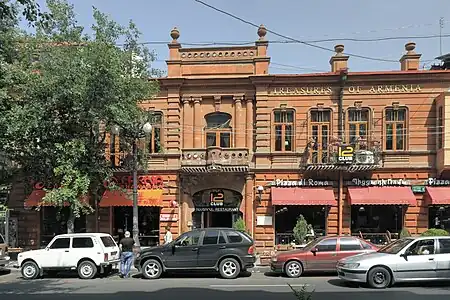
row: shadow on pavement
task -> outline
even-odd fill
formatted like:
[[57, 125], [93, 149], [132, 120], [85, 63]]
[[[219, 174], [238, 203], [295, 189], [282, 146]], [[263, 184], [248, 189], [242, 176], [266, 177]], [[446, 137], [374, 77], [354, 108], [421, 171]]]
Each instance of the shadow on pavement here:
[[[306, 272], [302, 274], [301, 277], [307, 277], [305, 278], [312, 277], [325, 277], [336, 276], [337, 278], [336, 272]], [[288, 276], [279, 273], [275, 273], [270, 271], [266, 272], [264, 272], [264, 275], [268, 277], [286, 277]]]
[[11, 273], [11, 270], [10, 269], [2, 268], [0, 266], [0, 276], [5, 275], [7, 275]]
[[[87, 300], [94, 299], [131, 299], [135, 300], [146, 299], [151, 299], [178, 300], [181, 298], [185, 300], [211, 299], [218, 300], [254, 300], [295, 300], [296, 298], [290, 290], [279, 292], [269, 292], [258, 290], [248, 290], [232, 291], [216, 290], [204, 288], [176, 288], [164, 289], [153, 292], [120, 292], [109, 294], [100, 293], [96, 294], [90, 293], [77, 293], [74, 290], [60, 289], [56, 286], [50, 287], [45, 285], [44, 281], [35, 281], [33, 289], [29, 287], [23, 291], [20, 284], [15, 286], [15, 289], [11, 289], [7, 299], [26, 299], [30, 300], [43, 299], [49, 300], [58, 299], [74, 300], [81, 299]], [[413, 300], [423, 299], [424, 294], [417, 294], [410, 292], [395, 292], [383, 291], [375, 292], [371, 291], [351, 292], [336, 292], [323, 292], [314, 293], [312, 299], [315, 300], [327, 300], [332, 299], [337, 300], [360, 299], [366, 299], [373, 300], [382, 298], [384, 300], [404, 299]], [[448, 299], [448, 295], [433, 295], [433, 299], [441, 300]], [[49, 294], [30, 295], [32, 291]], [[0, 289], [0, 295], [6, 292]]]
[[[161, 276], [163, 278], [216, 278], [221, 278], [217, 272], [210, 272], [200, 271], [198, 272], [188, 272], [190, 273], [176, 272], [166, 273]], [[245, 271], [247, 272], [242, 272], [239, 276], [239, 278], [244, 278], [253, 276], [251, 272]], [[144, 279], [142, 275], [142, 274], [139, 273], [137, 274], [132, 275], [133, 278], [137, 278]]]
[[[402, 283], [398, 283], [386, 290], [392, 291], [396, 288], [403, 288], [407, 287], [438, 290], [443, 290], [450, 291], [450, 281], [442, 281], [440, 282], [420, 282]], [[351, 282], [347, 282], [343, 280], [337, 279], [331, 279], [326, 281], [331, 285], [338, 287], [355, 288], [355, 289], [360, 288], [365, 288], [370, 289], [370, 287], [365, 284], [360, 284]]]

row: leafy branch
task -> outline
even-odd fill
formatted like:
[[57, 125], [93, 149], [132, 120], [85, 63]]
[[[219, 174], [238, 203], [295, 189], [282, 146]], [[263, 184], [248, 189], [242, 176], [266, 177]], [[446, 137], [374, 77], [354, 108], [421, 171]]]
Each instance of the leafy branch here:
[[312, 300], [312, 295], [315, 291], [315, 290], [308, 292], [306, 288], [306, 285], [304, 285], [299, 289], [298, 290], [293, 287], [288, 283], [287, 285], [288, 285], [294, 294], [295, 297], [299, 300]]

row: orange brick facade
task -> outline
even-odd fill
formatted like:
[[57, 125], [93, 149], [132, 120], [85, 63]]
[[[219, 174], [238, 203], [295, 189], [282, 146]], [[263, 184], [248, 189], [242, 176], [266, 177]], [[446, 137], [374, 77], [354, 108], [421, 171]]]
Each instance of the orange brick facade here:
[[[312, 179], [333, 181], [336, 204], [329, 208], [326, 224], [326, 234], [350, 233], [351, 210], [347, 195], [347, 186], [338, 183], [355, 179], [406, 179], [413, 185], [422, 185], [429, 178], [445, 178], [449, 158], [447, 145], [450, 141], [449, 133], [438, 126], [438, 106], [444, 109], [442, 126], [446, 127], [450, 97], [450, 71], [418, 70], [420, 55], [415, 52], [415, 44], [407, 44], [397, 71], [375, 72], [348, 72], [346, 83], [342, 85], [342, 71], [347, 70], [349, 57], [344, 54], [342, 45], [336, 46], [336, 54], [330, 59], [331, 71], [327, 73], [292, 75], [271, 75], [268, 69], [270, 61], [264, 27], [260, 28], [255, 46], [219, 48], [185, 48], [178, 42], [179, 32], [175, 28], [171, 33], [172, 41], [169, 45], [168, 76], [160, 79], [160, 93], [156, 98], [147, 101], [142, 105], [148, 110], [161, 113], [160, 148], [149, 155], [148, 173], [164, 176], [165, 186], [162, 213], [176, 215], [176, 220], [160, 223], [160, 237], [162, 241], [165, 226], [170, 225], [175, 236], [193, 227], [196, 222], [194, 218], [195, 204], [193, 198], [196, 193], [208, 189], [229, 189], [237, 192], [243, 197], [238, 207], [248, 228], [254, 238], [259, 252], [273, 249], [275, 241], [275, 225], [258, 225], [258, 217], [274, 217], [275, 209], [272, 204], [270, 183], [278, 179], [289, 180]], [[366, 171], [344, 172], [308, 169], [304, 165], [321, 165], [308, 160], [308, 144], [313, 134], [314, 121], [310, 112], [329, 111], [327, 138], [339, 135], [339, 100], [344, 111], [342, 137], [348, 140], [350, 131], [349, 111], [355, 109], [368, 111], [367, 130], [371, 140], [380, 142], [382, 163], [379, 167]], [[429, 226], [428, 205], [423, 193], [416, 193], [417, 205], [406, 207], [402, 225], [415, 234], [425, 231]], [[405, 111], [405, 141], [400, 142], [398, 135], [394, 146], [386, 146], [386, 132], [389, 125], [386, 119], [386, 109]], [[276, 122], [274, 111], [293, 111], [291, 140], [277, 144], [275, 128]], [[19, 240], [38, 239], [38, 228], [32, 234], [23, 224], [35, 223], [39, 218], [31, 216], [34, 212], [26, 212], [19, 222]], [[100, 232], [111, 232], [109, 208], [100, 208], [97, 219]], [[207, 117], [215, 112], [231, 117], [225, 127], [208, 128]], [[95, 219], [91, 216], [87, 220], [89, 229], [95, 228]], [[217, 132], [217, 145], [208, 146]], [[18, 204], [25, 199], [23, 195], [15, 197]], [[444, 140], [438, 149], [439, 135]], [[107, 156], [112, 154], [109, 146]]]

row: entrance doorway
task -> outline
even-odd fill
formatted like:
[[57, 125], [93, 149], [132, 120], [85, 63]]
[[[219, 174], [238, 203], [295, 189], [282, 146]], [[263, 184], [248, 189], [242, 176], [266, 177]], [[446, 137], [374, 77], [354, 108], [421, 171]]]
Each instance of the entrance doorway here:
[[236, 191], [225, 189], [210, 189], [201, 191], [194, 194], [192, 199], [195, 207], [192, 215], [193, 219], [193, 227], [196, 228], [219, 227], [232, 228], [235, 221], [242, 216], [239, 209], [242, 199], [242, 195]]

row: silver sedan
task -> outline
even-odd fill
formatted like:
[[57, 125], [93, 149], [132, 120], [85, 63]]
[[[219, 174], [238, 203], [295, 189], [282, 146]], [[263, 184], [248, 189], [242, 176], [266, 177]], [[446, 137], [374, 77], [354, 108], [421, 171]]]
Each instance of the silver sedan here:
[[376, 253], [362, 254], [345, 258], [339, 261], [337, 265], [337, 271], [340, 279], [351, 282], [365, 283], [374, 288], [381, 289], [386, 288], [393, 284], [398, 282], [427, 281], [450, 280], [450, 236], [440, 236], [438, 237], [420, 237], [416, 238], [412, 237], [400, 239], [380, 249]]

